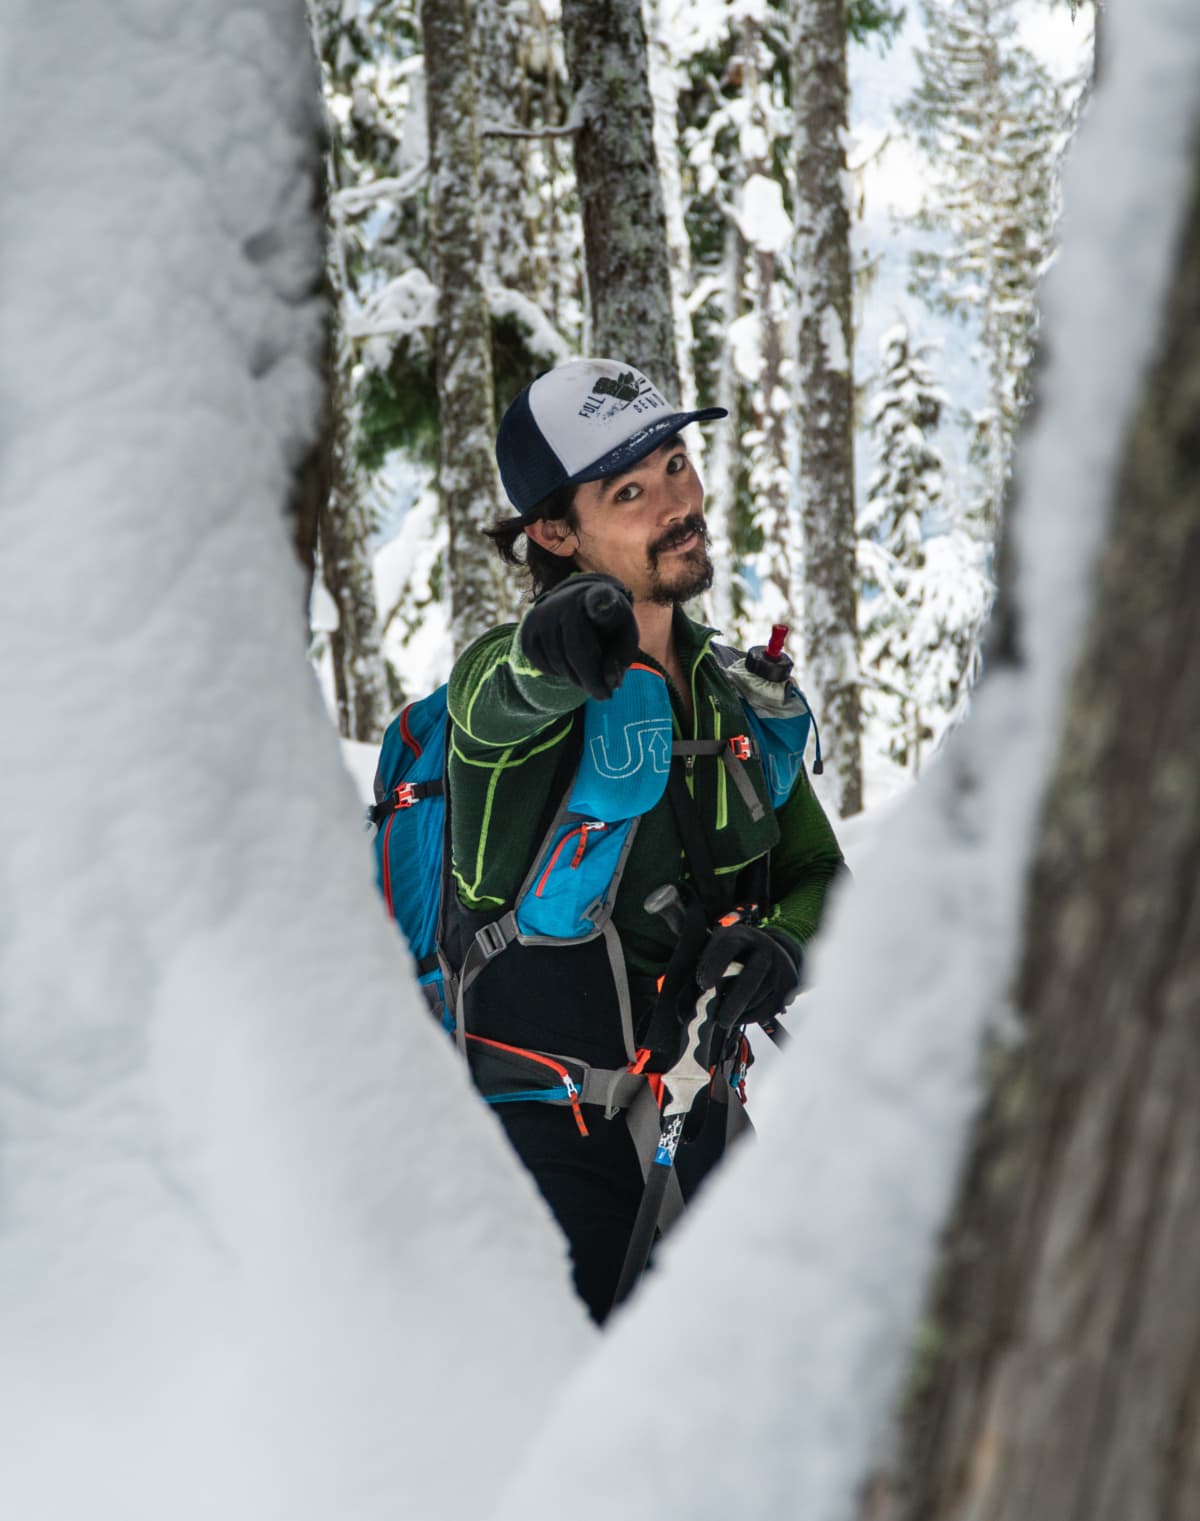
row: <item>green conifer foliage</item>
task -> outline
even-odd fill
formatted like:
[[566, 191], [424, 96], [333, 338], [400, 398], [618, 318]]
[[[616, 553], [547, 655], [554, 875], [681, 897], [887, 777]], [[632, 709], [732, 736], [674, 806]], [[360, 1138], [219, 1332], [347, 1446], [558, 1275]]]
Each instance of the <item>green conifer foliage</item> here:
[[974, 416], [974, 456], [983, 481], [975, 508], [984, 531], [994, 537], [1000, 522], [1018, 423], [1028, 400], [1037, 325], [1036, 295], [1039, 279], [1053, 251], [1058, 165], [1072, 121], [1062, 95], [1044, 68], [1016, 39], [1016, 0], [922, 0], [928, 44], [917, 52], [921, 83], [902, 115], [932, 165], [937, 187], [921, 221], [940, 238], [913, 258], [913, 287], [936, 308], [975, 324], [987, 377], [987, 402]]
[[967, 694], [978, 670], [980, 633], [990, 604], [990, 586], [982, 570], [985, 547], [966, 530], [946, 483], [944, 465], [935, 437], [949, 402], [930, 371], [928, 347], [914, 342], [905, 323], [898, 323], [881, 339], [881, 365], [865, 420], [877, 458], [858, 523], [858, 560], [864, 588], [860, 614], [864, 715], [868, 723], [885, 730], [890, 758], [916, 775], [929, 752], [965, 711]]

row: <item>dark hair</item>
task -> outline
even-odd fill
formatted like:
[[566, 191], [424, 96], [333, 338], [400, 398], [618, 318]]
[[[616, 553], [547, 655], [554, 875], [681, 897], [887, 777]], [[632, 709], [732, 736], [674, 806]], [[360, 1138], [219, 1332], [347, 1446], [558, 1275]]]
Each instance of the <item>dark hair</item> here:
[[[482, 531], [494, 544], [503, 562], [524, 569], [531, 582], [531, 598], [535, 598], [567, 578], [575, 569], [573, 556], [555, 556], [525, 535], [526, 524], [536, 519], [563, 520], [570, 529], [577, 529], [578, 523], [574, 508], [576, 487], [568, 483], [558, 488], [523, 516], [504, 516]], [[526, 539], [524, 557], [518, 551], [518, 540]]]

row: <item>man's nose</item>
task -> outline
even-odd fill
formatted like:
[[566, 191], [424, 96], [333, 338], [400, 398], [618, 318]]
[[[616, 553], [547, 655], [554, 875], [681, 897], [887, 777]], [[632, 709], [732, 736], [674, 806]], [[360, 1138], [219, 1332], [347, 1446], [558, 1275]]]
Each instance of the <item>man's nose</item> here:
[[686, 516], [698, 508], [701, 496], [694, 488], [687, 472], [680, 472], [666, 477], [666, 489], [667, 515], [670, 521]]

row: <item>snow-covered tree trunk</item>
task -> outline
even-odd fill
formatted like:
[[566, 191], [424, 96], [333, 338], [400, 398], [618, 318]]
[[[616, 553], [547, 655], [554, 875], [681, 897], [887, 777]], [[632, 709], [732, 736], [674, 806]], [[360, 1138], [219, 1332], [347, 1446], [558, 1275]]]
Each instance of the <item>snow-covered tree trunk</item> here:
[[[344, 227], [340, 212], [335, 208], [327, 244], [327, 277], [334, 309], [328, 412], [328, 490], [318, 506], [317, 537], [321, 577], [337, 610], [337, 627], [329, 631], [329, 642], [339, 731], [345, 738], [370, 742], [381, 738], [390, 712], [387, 672], [382, 650], [382, 632], [376, 603], [370, 541], [372, 522], [366, 495], [365, 473], [359, 468], [354, 449], [353, 358], [342, 327], [349, 282]], [[329, 155], [331, 190], [338, 191], [338, 151], [334, 144]]]
[[1127, 442], [1086, 650], [1076, 675], [1041, 833], [1016, 993], [1024, 1039], [994, 1062], [991, 1095], [966, 1175], [925, 1342], [929, 1352], [906, 1430], [901, 1496], [882, 1514], [927, 1521], [985, 1515], [995, 1520], [1182, 1521], [1200, 1514], [1200, 1125], [1200, 898], [1200, 619], [1200, 453], [1196, 450], [1200, 365], [1200, 142], [1198, 138], [1189, 217], [1163, 321], [1161, 351]]
[[767, 589], [765, 614], [773, 621], [792, 622], [798, 611], [793, 600], [799, 585], [800, 568], [793, 507], [790, 423], [793, 404], [788, 389], [790, 367], [787, 360], [785, 301], [789, 286], [780, 263], [789, 240], [786, 213], [769, 158], [771, 139], [767, 117], [767, 82], [761, 78], [760, 60], [763, 47], [758, 19], [747, 15], [742, 34], [743, 85], [748, 112], [742, 135], [746, 174], [740, 201], [741, 228], [753, 266], [753, 285], [759, 362], [750, 397], [751, 421], [755, 437], [749, 479], [754, 514], [765, 541], [760, 561], [761, 579]]
[[739, 638], [733, 518], [739, 460], [738, 431], [740, 389], [733, 346], [727, 339], [730, 328], [740, 315], [744, 280], [745, 243], [735, 220], [729, 217], [725, 225], [720, 294], [723, 339], [720, 343], [715, 401], [730, 414], [726, 422], [715, 429], [707, 467], [706, 517], [709, 529], [714, 577], [708, 600], [712, 622], [731, 639]]
[[[690, 246], [685, 221], [677, 116], [680, 79], [672, 48], [672, 38], [662, 0], [646, 0], [647, 55], [650, 89], [654, 113], [654, 143], [664, 210], [672, 292], [672, 308], [676, 359], [679, 373], [679, 392], [671, 398], [687, 410], [697, 406], [696, 380], [692, 354], [693, 337], [688, 302], [692, 278]], [[701, 430], [693, 430], [688, 448], [700, 465], [704, 457], [704, 439]]]
[[844, 818], [862, 807], [853, 444], [853, 387], [851, 369], [851, 271], [845, 149], [847, 107], [845, 0], [802, 0], [794, 20], [793, 83], [796, 152], [795, 263], [801, 294], [795, 389], [800, 427], [798, 481], [803, 546], [804, 678], [821, 723], [828, 785], [835, 807]]
[[574, 139], [576, 175], [583, 217], [590, 316], [588, 346], [593, 352], [630, 361], [646, 371], [667, 397], [676, 398], [681, 389], [666, 218], [654, 140], [655, 111], [650, 89], [642, 0], [563, 0], [562, 17], [568, 61], [577, 107], [586, 117]]
[[479, 201], [483, 258], [489, 279], [532, 296], [532, 241], [526, 221], [527, 160], [530, 152], [528, 139], [495, 133], [483, 137], [483, 128], [501, 126], [523, 128], [527, 121], [528, 75], [523, 66], [523, 34], [528, 24], [528, 5], [516, 0], [475, 0], [471, 8], [472, 42], [479, 141]]
[[364, 742], [380, 740], [389, 715], [390, 703], [371, 555], [371, 521], [363, 476], [354, 457], [349, 351], [343, 339], [335, 347], [336, 369], [331, 390], [331, 475], [328, 494], [318, 510], [318, 539], [321, 577], [337, 608], [338, 624], [329, 634], [339, 732], [346, 738]]
[[479, 217], [479, 157], [470, 29], [465, 0], [421, 0], [429, 138], [431, 238], [438, 290], [436, 356], [439, 415], [438, 488], [449, 531], [447, 565], [452, 636], [456, 652], [499, 620], [503, 594], [492, 548], [481, 531], [504, 510], [494, 452], [495, 425], [489, 315], [483, 280], [483, 247]]

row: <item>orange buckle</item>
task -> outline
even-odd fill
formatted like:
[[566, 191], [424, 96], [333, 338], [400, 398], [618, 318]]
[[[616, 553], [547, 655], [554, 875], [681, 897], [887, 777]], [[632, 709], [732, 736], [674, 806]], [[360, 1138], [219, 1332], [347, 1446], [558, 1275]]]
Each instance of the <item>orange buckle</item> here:
[[414, 783], [403, 783], [396, 786], [393, 793], [396, 808], [403, 809], [412, 807], [416, 800], [414, 794]]
[[750, 759], [752, 753], [750, 739], [746, 734], [730, 736], [729, 744], [732, 752], [737, 759], [744, 762]]

